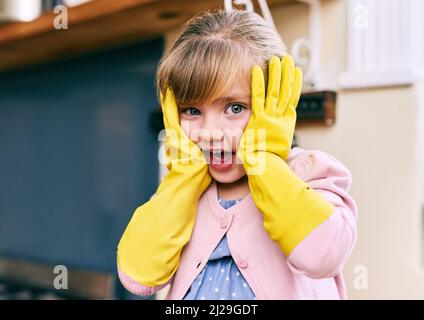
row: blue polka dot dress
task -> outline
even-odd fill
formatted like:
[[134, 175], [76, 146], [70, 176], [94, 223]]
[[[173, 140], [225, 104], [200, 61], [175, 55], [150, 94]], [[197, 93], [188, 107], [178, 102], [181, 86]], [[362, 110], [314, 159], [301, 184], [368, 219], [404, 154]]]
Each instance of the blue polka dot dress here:
[[[225, 234], [209, 258], [208, 262], [192, 284], [190, 288], [183, 299], [186, 300], [255, 300], [255, 295], [243, 277], [232, 257], [228, 245], [226, 236]], [[217, 199], [223, 208], [228, 209], [242, 200], [229, 200]]]

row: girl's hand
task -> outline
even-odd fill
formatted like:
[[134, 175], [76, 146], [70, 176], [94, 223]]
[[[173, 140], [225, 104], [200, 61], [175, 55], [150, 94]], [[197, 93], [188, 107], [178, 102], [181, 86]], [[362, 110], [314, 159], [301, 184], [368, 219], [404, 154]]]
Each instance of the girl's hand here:
[[254, 202], [263, 215], [263, 225], [271, 237], [288, 257], [293, 249], [334, 212], [334, 205], [326, 200], [299, 177], [290, 169], [286, 161], [290, 152], [296, 120], [296, 107], [300, 96], [302, 80], [302, 74], [300, 69], [294, 67], [293, 59], [289, 56], [284, 56], [281, 62], [276, 56], [270, 60], [268, 90], [266, 98], [263, 71], [258, 65], [252, 68], [252, 114], [241, 140], [238, 153], [248, 176], [248, 181]]
[[177, 104], [172, 90], [168, 88], [164, 97], [161, 93], [161, 106], [163, 114], [163, 119], [166, 132], [166, 140], [165, 145], [167, 161], [167, 166], [168, 170], [171, 170], [177, 166], [196, 166], [197, 168], [202, 167], [207, 167], [207, 163], [202, 151], [186, 134], [179, 123], [179, 116]]
[[287, 160], [291, 148], [294, 132], [296, 120], [296, 108], [300, 97], [302, 84], [302, 72], [299, 67], [294, 67], [292, 56], [286, 55], [281, 60], [275, 56], [269, 61], [269, 70], [267, 95], [265, 97], [265, 85], [264, 76], [261, 68], [257, 65], [252, 68], [252, 113], [247, 126], [241, 139], [237, 154], [238, 158], [242, 161], [248, 175], [251, 174], [259, 174], [263, 172], [264, 158], [263, 152], [269, 152], [277, 155], [284, 160]]
[[136, 209], [129, 223], [122, 236], [118, 246], [117, 257], [118, 270], [125, 279], [130, 279], [130, 282], [144, 286], [147, 291], [154, 287], [163, 285], [170, 281], [178, 268], [181, 254], [184, 247], [190, 240], [195, 221], [198, 203], [200, 197], [211, 181], [206, 161], [200, 148], [187, 137], [179, 123], [178, 111], [174, 96], [168, 89], [166, 96], [161, 98], [161, 102], [166, 132], [166, 142], [169, 172], [161, 182], [154, 196]]

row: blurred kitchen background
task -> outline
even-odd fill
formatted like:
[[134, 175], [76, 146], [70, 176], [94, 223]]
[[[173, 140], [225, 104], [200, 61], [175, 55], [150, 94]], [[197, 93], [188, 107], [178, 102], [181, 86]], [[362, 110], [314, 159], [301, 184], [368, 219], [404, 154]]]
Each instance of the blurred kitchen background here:
[[[76, 1], [0, 0], [0, 299], [139, 299], [122, 288], [116, 274], [116, 246], [135, 209], [154, 193], [164, 171], [158, 161], [158, 132], [162, 127], [160, 110], [155, 94], [154, 76], [161, 55], [175, 40], [184, 22], [205, 9], [232, 8], [253, 9], [261, 15], [269, 5], [272, 20], [305, 76], [304, 89], [298, 109], [296, 136], [297, 144], [304, 149], [320, 149], [333, 155], [349, 168], [353, 177], [351, 192], [358, 205], [358, 239], [354, 252], [343, 270], [350, 299], [424, 299], [424, 0], [307, 0], [227, 1], [203, 0], [83, 0]], [[163, 299], [166, 288], [148, 299]], [[57, 279], [63, 276], [61, 286], [57, 287]]]

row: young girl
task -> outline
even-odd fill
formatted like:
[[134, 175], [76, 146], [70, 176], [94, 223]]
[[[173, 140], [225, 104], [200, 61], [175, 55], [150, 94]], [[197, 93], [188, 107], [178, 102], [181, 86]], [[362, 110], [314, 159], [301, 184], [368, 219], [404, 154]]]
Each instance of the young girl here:
[[356, 205], [348, 193], [351, 182], [351, 174], [338, 160], [321, 151], [292, 147], [297, 105], [301, 90], [302, 74], [286, 51], [280, 36], [258, 14], [238, 10], [227, 12], [221, 10], [205, 13], [190, 20], [174, 44], [162, 59], [158, 69], [157, 81], [166, 130], [167, 174], [153, 197], [136, 210], [118, 245], [117, 260], [119, 277], [123, 285], [134, 294], [150, 295], [171, 283], [166, 299], [347, 299], [341, 270], [356, 241]]

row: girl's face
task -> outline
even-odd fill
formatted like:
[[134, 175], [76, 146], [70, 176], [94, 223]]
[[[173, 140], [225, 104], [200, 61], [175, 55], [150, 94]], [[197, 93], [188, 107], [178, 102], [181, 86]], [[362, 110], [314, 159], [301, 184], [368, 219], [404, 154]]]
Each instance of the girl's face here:
[[202, 150], [209, 165], [209, 172], [214, 179], [221, 183], [231, 183], [236, 181], [246, 174], [243, 166], [240, 161], [236, 157], [236, 153], [241, 137], [250, 117], [251, 111], [251, 92], [249, 88], [237, 82], [226, 94], [210, 104], [201, 104], [193, 106], [182, 106], [179, 108], [180, 122], [183, 129], [193, 142], [195, 142]]

